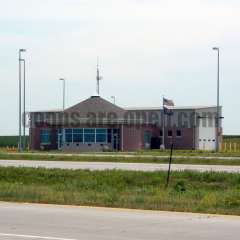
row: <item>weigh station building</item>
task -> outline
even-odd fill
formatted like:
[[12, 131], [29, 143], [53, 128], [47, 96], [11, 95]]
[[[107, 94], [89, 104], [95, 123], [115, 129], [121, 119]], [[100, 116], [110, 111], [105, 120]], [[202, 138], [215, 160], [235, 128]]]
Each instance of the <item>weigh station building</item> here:
[[54, 111], [39, 111], [30, 113], [30, 148], [33, 150], [52, 150], [92, 152], [109, 151], [135, 151], [143, 149], [151, 149], [170, 148], [173, 143], [175, 149], [184, 149], [215, 150], [217, 139], [221, 142], [222, 135], [221, 120], [217, 129], [216, 124], [216, 116], [217, 106], [185, 107], [178, 107], [174, 106], [170, 108], [170, 114], [166, 114], [163, 107], [147, 108], [122, 108], [104, 99], [97, 94], [71, 107], [64, 110]]

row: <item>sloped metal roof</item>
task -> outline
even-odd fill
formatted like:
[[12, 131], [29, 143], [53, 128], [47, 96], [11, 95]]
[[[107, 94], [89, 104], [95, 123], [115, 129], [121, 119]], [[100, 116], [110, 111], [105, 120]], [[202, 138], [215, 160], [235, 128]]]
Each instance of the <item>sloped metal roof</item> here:
[[76, 113], [82, 118], [87, 118], [89, 115], [89, 113], [100, 114], [100, 113], [109, 114], [113, 113], [117, 115], [117, 118], [123, 118], [126, 111], [123, 108], [119, 107], [104, 99], [99, 96], [93, 96], [89, 98], [65, 110], [64, 112], [68, 114], [75, 113]]

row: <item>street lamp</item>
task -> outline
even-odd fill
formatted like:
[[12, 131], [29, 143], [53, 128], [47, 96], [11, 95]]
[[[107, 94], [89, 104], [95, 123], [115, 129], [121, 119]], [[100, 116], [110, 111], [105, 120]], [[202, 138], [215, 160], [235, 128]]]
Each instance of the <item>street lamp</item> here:
[[219, 150], [219, 135], [220, 131], [219, 126], [220, 112], [219, 99], [220, 77], [220, 71], [219, 67], [220, 63], [219, 64], [220, 60], [220, 51], [218, 47], [214, 47], [213, 50], [216, 51], [217, 51], [217, 109], [216, 126], [217, 135], [216, 140], [216, 152], [220, 151]]
[[20, 153], [22, 150], [22, 124], [21, 126], [22, 122], [22, 111], [21, 107], [22, 99], [22, 93], [21, 76], [21, 63], [23, 60], [21, 57], [21, 53], [26, 52], [26, 50], [24, 49], [19, 49], [19, 60], [18, 58], [19, 62], [19, 134], [18, 149]]
[[65, 109], [65, 79], [63, 78], [58, 79], [63, 82], [63, 112]]
[[111, 97], [113, 100], [114, 106], [116, 103], [116, 97], [115, 96], [111, 96]]
[[23, 77], [23, 148], [25, 151], [26, 147], [26, 72], [25, 59], [22, 59], [23, 65], [23, 72], [24, 70]]

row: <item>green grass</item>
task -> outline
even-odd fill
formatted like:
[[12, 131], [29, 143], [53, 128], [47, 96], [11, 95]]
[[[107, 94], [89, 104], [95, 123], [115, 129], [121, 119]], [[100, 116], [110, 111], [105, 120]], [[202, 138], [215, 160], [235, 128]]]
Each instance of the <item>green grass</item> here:
[[[18, 136], [0, 136], [0, 147], [17, 147], [18, 145]], [[28, 136], [26, 136], [26, 140], [28, 144]]]
[[[173, 154], [177, 156], [186, 156], [193, 157], [195, 156], [210, 157], [208, 156], [212, 157], [216, 156], [217, 157], [240, 157], [240, 151], [234, 152], [233, 151], [223, 152], [216, 153], [215, 151], [211, 151], [195, 150], [174, 150], [174, 152]], [[142, 150], [144, 151], [139, 151], [135, 154], [138, 155], [148, 155], [159, 156], [168, 155], [170, 152], [170, 150], [164, 150], [166, 151], [158, 150]]]
[[16, 136], [0, 136], [0, 147], [17, 147], [18, 143], [18, 137]]
[[171, 182], [168, 189], [165, 188], [166, 172], [156, 172], [152, 173], [121, 171], [106, 171], [68, 170], [20, 168], [0, 168], [0, 200], [5, 201], [43, 203], [96, 206], [109, 207], [141, 209], [162, 210], [209, 213], [228, 214], [240, 215], [240, 174], [214, 173], [177, 172], [173, 172], [171, 176]]
[[[75, 155], [55, 155], [34, 153], [30, 154], [18, 154], [16, 153], [12, 154], [4, 153], [0, 153], [0, 159], [19, 160], [32, 160], [32, 161], [36, 160], [55, 161], [66, 161], [89, 162], [111, 162], [134, 163], [156, 163], [160, 164], [169, 162], [169, 158], [159, 158], [156, 156], [147, 157], [143, 155], [133, 155], [133, 157], [125, 157], [120, 155], [108, 156], [97, 156], [91, 155], [87, 156]], [[173, 163], [178, 164], [188, 164], [209, 165], [225, 165], [240, 166], [240, 159], [211, 159], [197, 158], [193, 156], [189, 156], [189, 158], [173, 158]]]

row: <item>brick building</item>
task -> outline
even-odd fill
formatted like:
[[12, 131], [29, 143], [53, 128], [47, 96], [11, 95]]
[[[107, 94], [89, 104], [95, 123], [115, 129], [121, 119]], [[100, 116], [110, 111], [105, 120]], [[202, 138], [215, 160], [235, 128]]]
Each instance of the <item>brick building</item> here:
[[122, 108], [111, 103], [99, 96], [92, 96], [86, 100], [75, 105], [63, 111], [45, 111], [31, 112], [30, 117], [30, 148], [34, 150], [51, 150], [74, 151], [81, 151], [85, 152], [92, 151], [134, 151], [142, 149], [158, 149], [162, 146], [163, 142], [166, 148], [170, 147], [173, 142], [175, 149], [193, 149], [214, 150], [216, 145], [216, 136], [221, 140], [221, 132], [217, 133], [215, 121], [217, 108], [215, 106], [199, 107], [172, 107], [171, 114], [165, 115], [162, 108]]

